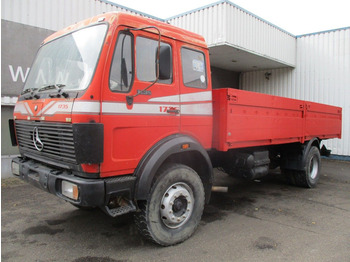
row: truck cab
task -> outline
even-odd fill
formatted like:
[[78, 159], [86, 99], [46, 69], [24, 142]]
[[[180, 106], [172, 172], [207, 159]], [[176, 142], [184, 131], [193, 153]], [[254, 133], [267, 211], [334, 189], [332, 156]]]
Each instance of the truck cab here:
[[[181, 170], [185, 168], [201, 186], [200, 194], [203, 199], [209, 200], [212, 177], [211, 163], [206, 150], [212, 145], [212, 101], [209, 54], [203, 37], [158, 21], [122, 13], [108, 13], [81, 22], [66, 28], [45, 39], [38, 52], [27, 80], [14, 110], [13, 141], [18, 144], [21, 156], [12, 161], [13, 173], [25, 180], [81, 208], [101, 207], [108, 215], [115, 216], [140, 209], [139, 204], [149, 201], [150, 191], [159, 175], [166, 170]], [[180, 220], [163, 224], [167, 229], [179, 228], [186, 219], [182, 217], [197, 210], [197, 221], [204, 204], [189, 206], [196, 190], [180, 183], [176, 189], [168, 190], [173, 199], [166, 206], [171, 212], [175, 201], [179, 211], [177, 215], [164, 214], [162, 220]], [[183, 166], [172, 166], [176, 159], [182, 159]], [[163, 245], [165, 240], [159, 240]]]

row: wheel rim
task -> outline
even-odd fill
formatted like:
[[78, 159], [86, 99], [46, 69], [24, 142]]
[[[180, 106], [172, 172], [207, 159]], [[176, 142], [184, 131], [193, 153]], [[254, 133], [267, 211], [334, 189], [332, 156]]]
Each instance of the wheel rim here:
[[162, 198], [160, 208], [160, 213], [161, 219], [165, 226], [169, 228], [177, 228], [186, 223], [191, 216], [194, 204], [194, 200], [193, 193], [190, 187], [183, 183], [175, 183], [167, 189]]
[[319, 166], [318, 160], [314, 157], [312, 157], [310, 161], [309, 170], [309, 172], [311, 179], [315, 179], [317, 176], [319, 167], [318, 164]]

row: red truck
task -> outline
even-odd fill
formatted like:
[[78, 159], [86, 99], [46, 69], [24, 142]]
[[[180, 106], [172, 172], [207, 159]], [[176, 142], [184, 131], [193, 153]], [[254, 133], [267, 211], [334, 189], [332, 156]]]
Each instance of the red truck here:
[[321, 140], [341, 137], [342, 110], [338, 107], [227, 88], [216, 89], [212, 87], [208, 48], [203, 37], [158, 21], [123, 13], [106, 13], [68, 27], [50, 36], [42, 43], [14, 110], [14, 119], [10, 121], [11, 137], [14, 145], [18, 145], [20, 156], [12, 161], [12, 172], [24, 180], [80, 208], [100, 208], [113, 217], [135, 211], [135, 221], [142, 235], [163, 246], [172, 245], [183, 241], [191, 236], [199, 224], [205, 203], [210, 199], [213, 177], [213, 168], [220, 167], [230, 174], [239, 175], [249, 179], [256, 179], [268, 174], [270, 168], [279, 167], [294, 185], [313, 188], [319, 179], [321, 162], [320, 151]]

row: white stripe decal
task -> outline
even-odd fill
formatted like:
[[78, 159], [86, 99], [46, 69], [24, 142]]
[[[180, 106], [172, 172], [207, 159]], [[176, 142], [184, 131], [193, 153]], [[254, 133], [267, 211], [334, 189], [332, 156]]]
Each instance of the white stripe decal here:
[[[176, 105], [172, 104], [148, 103], [134, 103], [131, 109], [128, 108], [125, 102], [102, 102], [102, 114], [117, 114], [160, 115], [173, 115], [177, 116], [181, 115], [205, 115], [212, 116], [212, 103], [206, 102], [206, 100], [211, 101], [209, 98], [208, 92], [201, 92], [199, 97], [196, 97], [196, 100], [201, 99], [201, 103], [192, 103]], [[48, 116], [52, 116], [56, 114], [99, 114], [100, 112], [101, 102], [85, 101], [77, 101], [73, 103], [72, 101], [51, 101], [36, 115]], [[27, 102], [18, 102], [15, 107], [14, 112], [24, 115], [34, 116]], [[197, 94], [187, 94], [182, 97], [185, 101], [192, 102], [191, 97]], [[180, 109], [180, 114], [168, 113], [168, 109]], [[158, 102], [163, 98], [168, 101], [175, 101], [170, 97], [156, 98], [155, 100], [159, 99]]]
[[64, 102], [58, 101], [60, 102], [55, 102], [54, 104], [50, 105], [50, 103], [46, 106], [44, 107], [46, 108], [45, 111], [43, 109], [43, 115], [46, 116], [52, 116], [56, 114], [69, 114], [72, 112], [72, 108], [73, 102]]
[[29, 115], [32, 116], [34, 115], [29, 106], [27, 102], [25, 102], [24, 105]]
[[[102, 114], [132, 114], [145, 115], [143, 114], [152, 115], [170, 115], [167, 113], [167, 109], [174, 108], [174, 105], [162, 104], [152, 104], [148, 103], [142, 104], [134, 104], [132, 109], [128, 109], [125, 103], [103, 102], [102, 105]], [[180, 109], [180, 114], [187, 115], [207, 115], [212, 116], [212, 103], [198, 103], [196, 104], [186, 104], [180, 106], [181, 110]]]
[[139, 104], [135, 103], [132, 108], [133, 109], [128, 109], [125, 102], [121, 103], [107, 102], [103, 102], [102, 105], [102, 112], [105, 114], [140, 114], [138, 115], [144, 114], [148, 114], [165, 115], [169, 113], [165, 112], [172, 107], [175, 107], [172, 105], [168, 105], [152, 104], [148, 103], [144, 104]]
[[212, 99], [212, 92], [210, 91], [203, 91], [205, 92], [201, 92], [186, 94], [176, 95], [160, 97], [152, 98], [148, 101], [153, 102], [198, 102], [211, 101]]
[[73, 106], [72, 113], [84, 113], [99, 114], [100, 112], [100, 102], [96, 102], [76, 101]]
[[148, 101], [153, 102], [162, 102], [175, 103], [179, 103], [180, 97], [179, 99], [179, 95], [173, 95], [171, 96], [157, 97], [149, 99]]
[[24, 102], [17, 102], [14, 109], [14, 113], [19, 113], [23, 115], [27, 115], [28, 114], [26, 109], [23, 103]]
[[100, 102], [89, 102], [84, 101], [68, 102], [62, 101], [57, 102], [53, 101], [48, 104], [45, 107], [42, 111], [44, 116], [51, 116], [57, 114], [68, 114], [72, 113], [75, 114], [99, 114], [100, 112]]
[[212, 103], [200, 103], [196, 104], [189, 104], [181, 105], [181, 114], [184, 115], [206, 115], [211, 116], [213, 111], [212, 110]]
[[210, 91], [204, 91], [206, 92], [201, 92], [188, 94], [184, 94], [180, 95], [180, 101], [183, 102], [197, 102], [212, 101], [212, 92]]
[[50, 102], [43, 108], [36, 114], [39, 115], [40, 115], [47, 110], [54, 104], [55, 104], [55, 101], [52, 101]]

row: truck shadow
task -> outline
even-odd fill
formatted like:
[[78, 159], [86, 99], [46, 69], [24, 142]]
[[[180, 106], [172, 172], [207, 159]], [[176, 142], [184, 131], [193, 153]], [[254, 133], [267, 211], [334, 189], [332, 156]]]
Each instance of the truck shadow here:
[[234, 213], [250, 217], [257, 218], [254, 214], [257, 208], [257, 201], [261, 199], [281, 197], [288, 191], [300, 190], [297, 188], [289, 186], [285, 178], [281, 175], [279, 171], [273, 171], [267, 176], [258, 180], [250, 181], [233, 177], [221, 172], [216, 171], [215, 174], [214, 185], [223, 187], [227, 187], [227, 192], [212, 192], [210, 202], [206, 206], [202, 218], [202, 225], [223, 219], [230, 213]]

